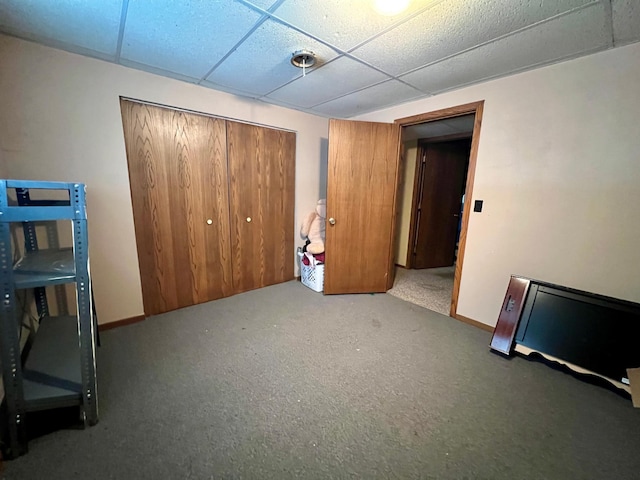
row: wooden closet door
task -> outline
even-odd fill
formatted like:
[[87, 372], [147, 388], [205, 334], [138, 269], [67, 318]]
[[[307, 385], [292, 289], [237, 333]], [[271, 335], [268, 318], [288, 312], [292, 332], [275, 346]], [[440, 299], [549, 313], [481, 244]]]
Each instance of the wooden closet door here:
[[233, 291], [230, 262], [229, 218], [225, 120], [123, 100], [121, 106], [127, 153], [134, 218], [145, 313], [151, 315], [231, 295]]
[[230, 212], [233, 280], [235, 292], [237, 293], [291, 280], [294, 278], [294, 215], [295, 133], [229, 121], [227, 125], [227, 141], [230, 182]]

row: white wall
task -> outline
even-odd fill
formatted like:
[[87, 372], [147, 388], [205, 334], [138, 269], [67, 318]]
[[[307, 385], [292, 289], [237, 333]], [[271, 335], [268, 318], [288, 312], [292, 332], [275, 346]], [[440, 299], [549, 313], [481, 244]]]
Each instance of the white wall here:
[[[296, 232], [303, 216], [312, 210], [326, 187], [326, 180], [319, 177], [326, 169], [327, 119], [227, 94], [0, 35], [0, 155], [3, 177], [11, 178], [83, 182], [87, 184], [90, 249], [94, 286], [100, 324], [143, 314], [143, 309], [125, 149], [119, 103], [119, 95], [290, 130], [297, 131], [296, 174]], [[303, 243], [296, 234], [297, 245]]]
[[640, 303], [640, 79], [640, 43], [586, 57], [455, 91], [362, 116], [362, 120], [389, 122], [399, 118], [481, 100], [486, 101], [478, 153], [473, 199], [484, 199], [483, 213], [471, 213], [457, 313], [490, 325], [495, 325], [510, 275], [516, 274]]
[[404, 155], [402, 169], [402, 179], [399, 193], [399, 199], [400, 203], [398, 212], [396, 230], [396, 244], [395, 263], [402, 266], [406, 266], [407, 262], [407, 257], [411, 218], [411, 214], [413, 199], [413, 191], [415, 175], [417, 152], [417, 140], [404, 142]]

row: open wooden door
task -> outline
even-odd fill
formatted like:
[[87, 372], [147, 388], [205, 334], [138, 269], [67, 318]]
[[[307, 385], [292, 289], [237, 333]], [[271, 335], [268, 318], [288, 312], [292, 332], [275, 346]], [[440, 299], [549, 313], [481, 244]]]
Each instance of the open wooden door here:
[[329, 126], [329, 152], [327, 190], [327, 222], [325, 247], [326, 253], [324, 287], [324, 294], [385, 292], [392, 286], [394, 259], [395, 218], [398, 183], [400, 136], [400, 126], [395, 124], [349, 121], [331, 119]]

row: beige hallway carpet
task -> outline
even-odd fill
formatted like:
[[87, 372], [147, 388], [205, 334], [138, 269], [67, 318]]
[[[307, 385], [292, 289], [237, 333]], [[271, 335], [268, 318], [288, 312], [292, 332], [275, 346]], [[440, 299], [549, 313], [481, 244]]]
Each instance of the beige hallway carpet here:
[[454, 274], [455, 266], [429, 269], [406, 269], [402, 267], [396, 267], [396, 276], [393, 288], [387, 292], [393, 296], [448, 316], [450, 312], [450, 306], [453, 288]]

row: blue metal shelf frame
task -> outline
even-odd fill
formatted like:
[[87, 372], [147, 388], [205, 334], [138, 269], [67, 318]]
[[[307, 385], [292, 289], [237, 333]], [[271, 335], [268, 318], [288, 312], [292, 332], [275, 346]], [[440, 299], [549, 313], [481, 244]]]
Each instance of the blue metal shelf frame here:
[[[24, 422], [25, 407], [19, 331], [22, 324], [17, 322], [17, 315], [15, 291], [13, 277], [12, 254], [10, 224], [2, 222], [0, 226], [0, 282], [2, 290], [2, 318], [0, 318], [0, 344], [2, 359], [2, 369], [7, 411], [7, 423], [8, 447], [12, 456], [18, 456], [26, 453], [27, 445], [27, 437]], [[4, 208], [7, 200], [6, 194], [0, 197], [0, 209]]]
[[[34, 400], [25, 400], [23, 372], [20, 348], [18, 315], [15, 292], [15, 288], [34, 288], [38, 314], [45, 321], [51, 322], [44, 286], [75, 282], [77, 306], [77, 329], [82, 389], [78, 400], [85, 422], [92, 426], [98, 422], [98, 410], [95, 353], [97, 326], [90, 279], [85, 186], [79, 183], [25, 181], [19, 180], [0, 180], [0, 282], [3, 298], [0, 322], [0, 344], [7, 411], [8, 455], [14, 458], [27, 452], [25, 413], [30, 410], [56, 408], [60, 403], [59, 397], [45, 397]], [[58, 246], [57, 231], [47, 229], [48, 250], [38, 250], [35, 221], [71, 220], [73, 227], [73, 248], [72, 252], [73, 268], [46, 268], [34, 261], [36, 257], [47, 260], [47, 254], [52, 258], [58, 258], [55, 250]], [[25, 255], [22, 267], [13, 265], [11, 237], [11, 222], [22, 222], [25, 236]], [[68, 192], [69, 200], [31, 200], [28, 189], [61, 190]], [[7, 189], [15, 189], [18, 205], [10, 204]], [[56, 289], [56, 296], [63, 296], [62, 290]], [[58, 252], [64, 257], [68, 256], [63, 249]], [[60, 299], [66, 309], [66, 297]]]
[[85, 185], [75, 184], [72, 192], [71, 201], [75, 211], [84, 211], [84, 217], [73, 219], [74, 229], [74, 253], [76, 265], [76, 273], [77, 309], [80, 343], [81, 347], [81, 368], [83, 391], [83, 406], [85, 418], [89, 425], [95, 425], [98, 420], [97, 387], [96, 380], [95, 348], [96, 338], [95, 325], [93, 319], [93, 303], [89, 264], [88, 237], [86, 213]]
[[[55, 250], [59, 248], [59, 242], [57, 228], [57, 222], [53, 221], [45, 222], [23, 222], [23, 229], [25, 241], [25, 252], [35, 252], [39, 251], [38, 241], [36, 229], [37, 224], [45, 227], [47, 235], [47, 245], [50, 250]], [[49, 206], [54, 205], [63, 206], [70, 205], [69, 200], [34, 200], [30, 198], [29, 190], [25, 188], [15, 188], [18, 205], [43, 206]], [[45, 288], [44, 286], [34, 287], [34, 293], [39, 319], [49, 315], [49, 311]], [[55, 288], [56, 303], [59, 315], [67, 315], [69, 310], [68, 307], [66, 293], [64, 287], [58, 284]], [[18, 288], [31, 288], [28, 286], [18, 286]], [[73, 259], [72, 253], [70, 258]]]
[[[35, 223], [31, 222], [23, 222], [23, 229], [25, 240], [25, 251], [30, 252], [39, 251]], [[49, 315], [49, 311], [45, 288], [44, 286], [39, 286], [34, 288], [34, 296], [39, 318]], [[28, 189], [21, 188], [17, 188], [16, 191], [17, 200], [19, 205], [29, 205], [31, 201]]]
[[[26, 251], [22, 258], [14, 264], [14, 281], [16, 289], [43, 287], [75, 282], [76, 278], [75, 261], [74, 250], [71, 248], [50, 249], [30, 251]], [[42, 311], [40, 317], [45, 316]], [[49, 312], [44, 312], [47, 316]]]

